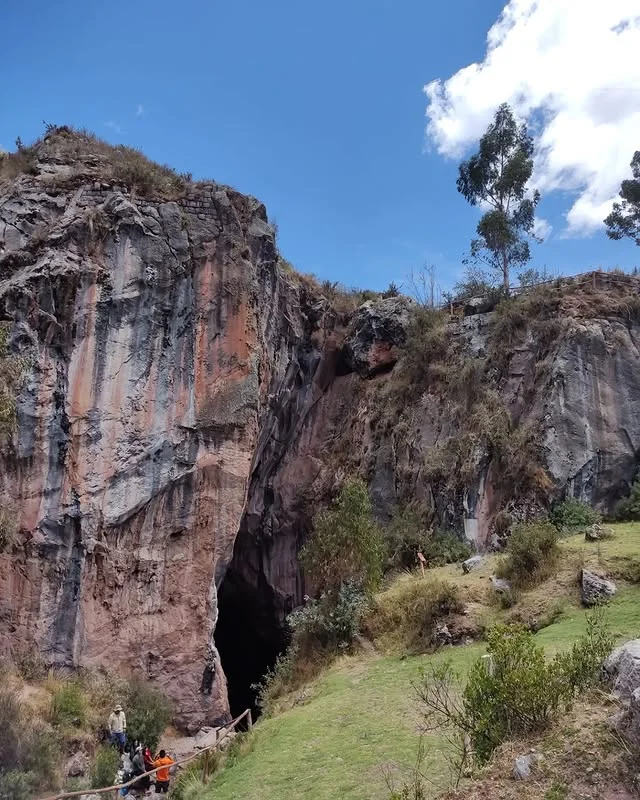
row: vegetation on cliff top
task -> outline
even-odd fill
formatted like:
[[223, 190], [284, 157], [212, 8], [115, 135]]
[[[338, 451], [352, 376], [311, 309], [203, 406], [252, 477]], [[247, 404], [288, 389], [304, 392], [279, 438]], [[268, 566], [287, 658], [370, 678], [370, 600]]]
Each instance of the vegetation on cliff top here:
[[[186, 187], [192, 180], [190, 175], [181, 175], [167, 165], [160, 165], [147, 158], [140, 150], [122, 145], [111, 145], [85, 129], [75, 129], [69, 126], [47, 125], [45, 135], [28, 146], [17, 139], [15, 152], [0, 154], [0, 183], [14, 179], [23, 174], [40, 177], [47, 185], [64, 186], [87, 178], [97, 179], [124, 185], [131, 191], [144, 196], [156, 196], [163, 199], [174, 199], [184, 194]], [[63, 165], [52, 174], [41, 174], [42, 161], [51, 160], [57, 165]]]

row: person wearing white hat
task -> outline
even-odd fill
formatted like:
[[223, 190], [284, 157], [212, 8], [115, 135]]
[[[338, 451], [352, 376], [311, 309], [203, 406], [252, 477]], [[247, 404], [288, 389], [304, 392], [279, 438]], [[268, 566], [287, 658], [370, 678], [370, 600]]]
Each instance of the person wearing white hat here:
[[115, 705], [113, 712], [110, 715], [108, 720], [110, 737], [110, 742], [118, 744], [121, 754], [124, 750], [127, 742], [126, 735], [126, 717], [121, 705], [119, 703]]

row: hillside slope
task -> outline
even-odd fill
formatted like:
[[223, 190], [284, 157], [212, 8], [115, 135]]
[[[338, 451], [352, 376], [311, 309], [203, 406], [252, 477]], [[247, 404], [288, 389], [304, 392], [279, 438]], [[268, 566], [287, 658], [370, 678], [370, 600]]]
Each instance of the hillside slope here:
[[[209, 787], [196, 792], [191, 797], [246, 800], [275, 800], [282, 797], [316, 800], [385, 800], [390, 796], [384, 775], [391, 775], [397, 782], [409, 774], [415, 762], [420, 734], [420, 707], [412, 686], [426, 665], [449, 660], [463, 674], [483, 651], [483, 644], [443, 648], [434, 655], [406, 656], [367, 652], [339, 660], [323, 676], [284, 701], [284, 712], [257, 724], [250, 752], [214, 779]], [[473, 598], [471, 613], [480, 614], [485, 624], [532, 615], [542, 616], [551, 605], [563, 609], [555, 622], [535, 634], [549, 656], [570, 646], [585, 630], [585, 612], [580, 606], [576, 576], [580, 565], [612, 574], [633, 574], [640, 566], [640, 524], [615, 526], [616, 538], [598, 544], [585, 542], [582, 534], [562, 541], [562, 562], [556, 574], [534, 590], [525, 593], [514, 608], [502, 611], [489, 601], [488, 578], [496, 562], [490, 558], [480, 571], [463, 576], [459, 565], [427, 571], [426, 581], [446, 577]], [[636, 638], [640, 629], [640, 585], [620, 582], [620, 593], [610, 604], [607, 617], [617, 641]], [[448, 744], [435, 734], [424, 734], [425, 758], [422, 769], [434, 794], [447, 787], [451, 778], [445, 756]], [[548, 780], [526, 796], [541, 798], [554, 780]], [[511, 764], [503, 765], [506, 792], [515, 791], [510, 776]], [[606, 708], [592, 714], [601, 722], [616, 709]], [[402, 582], [426, 580], [418, 574], [399, 578]], [[570, 743], [570, 736], [555, 734], [555, 742]], [[512, 797], [495, 792], [477, 797]], [[468, 797], [476, 796], [470, 788]], [[573, 777], [584, 778], [584, 772]]]

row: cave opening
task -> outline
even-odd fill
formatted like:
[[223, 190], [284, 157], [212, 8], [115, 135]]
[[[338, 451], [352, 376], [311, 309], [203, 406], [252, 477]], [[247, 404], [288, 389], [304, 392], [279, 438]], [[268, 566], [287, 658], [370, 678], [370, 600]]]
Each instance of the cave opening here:
[[253, 586], [231, 564], [218, 590], [218, 618], [215, 634], [215, 640], [227, 681], [229, 704], [232, 717], [236, 717], [249, 707], [255, 720], [260, 714], [257, 692], [254, 686], [260, 682], [287, 645], [287, 636], [267, 587]]

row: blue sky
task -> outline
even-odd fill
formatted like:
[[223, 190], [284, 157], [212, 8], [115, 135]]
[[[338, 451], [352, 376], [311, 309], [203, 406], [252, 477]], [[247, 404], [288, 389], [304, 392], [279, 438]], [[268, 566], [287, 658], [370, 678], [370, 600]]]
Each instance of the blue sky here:
[[[278, 221], [282, 253], [299, 269], [349, 285], [380, 289], [425, 262], [434, 262], [443, 288], [450, 286], [461, 273], [461, 263], [479, 214], [467, 205], [455, 189], [457, 161], [425, 147], [425, 84], [438, 78], [444, 81], [466, 65], [485, 59], [487, 34], [507, 0], [450, 0], [445, 4], [404, 0], [330, 0], [315, 4], [289, 0], [209, 0], [136, 0], [90, 3], [73, 0], [23, 2], [4, 0], [0, 6], [3, 97], [0, 121], [0, 144], [10, 150], [17, 135], [27, 142], [42, 133], [43, 121], [87, 127], [108, 140], [140, 147], [151, 157], [181, 170], [227, 183], [266, 202], [270, 217]], [[534, 249], [534, 264], [564, 273], [617, 265], [628, 268], [640, 263], [640, 250], [631, 243], [611, 243], [601, 231], [587, 236], [563, 237], [563, 216], [575, 196], [575, 189], [544, 194], [540, 212], [554, 227], [550, 239]]]

